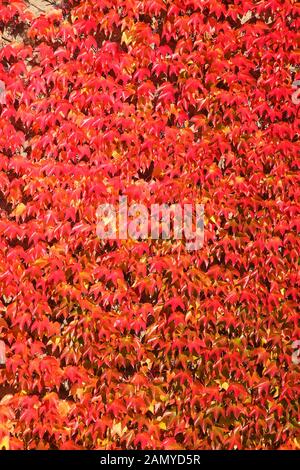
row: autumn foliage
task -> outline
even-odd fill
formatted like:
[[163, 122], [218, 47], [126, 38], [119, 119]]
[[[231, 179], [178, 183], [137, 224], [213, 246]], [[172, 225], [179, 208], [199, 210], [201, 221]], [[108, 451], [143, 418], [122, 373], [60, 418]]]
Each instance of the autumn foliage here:
[[[23, 1], [0, 1], [0, 32], [14, 39], [0, 44], [0, 79], [6, 86], [6, 103], [0, 106], [0, 339], [5, 345], [6, 360], [0, 371], [0, 448], [19, 449], [299, 449], [299, 365], [293, 359], [293, 342], [299, 338], [298, 296], [299, 292], [299, 143], [299, 105], [292, 102], [293, 82], [300, 77], [296, 40], [299, 29], [299, 4], [286, 0], [109, 0], [65, 1], [46, 15], [34, 16]], [[142, 204], [188, 202], [205, 204], [205, 241], [202, 250], [187, 252], [181, 240], [103, 241], [96, 236], [96, 208], [103, 202], [115, 203], [121, 194]]]

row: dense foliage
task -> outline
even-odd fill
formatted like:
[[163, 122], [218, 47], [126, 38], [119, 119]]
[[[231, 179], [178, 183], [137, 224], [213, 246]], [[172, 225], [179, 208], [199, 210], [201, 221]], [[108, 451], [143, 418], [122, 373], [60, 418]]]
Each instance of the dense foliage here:
[[[6, 103], [0, 104], [0, 338], [6, 348], [6, 362], [0, 371], [0, 447], [14, 449], [255, 449], [298, 448], [299, 365], [293, 359], [293, 341], [300, 339], [297, 306], [299, 290], [299, 162], [298, 157], [299, 105], [292, 102], [293, 82], [300, 78], [296, 41], [300, 7], [288, 0], [105, 0], [65, 1], [46, 15], [34, 16], [22, 0], [0, 1], [0, 31], [14, 40], [0, 43], [0, 78], [6, 86]], [[98, 204], [117, 201], [120, 194], [140, 203], [200, 202], [205, 204], [205, 243], [201, 250], [187, 253], [181, 240], [101, 241], [96, 236], [96, 211]]]

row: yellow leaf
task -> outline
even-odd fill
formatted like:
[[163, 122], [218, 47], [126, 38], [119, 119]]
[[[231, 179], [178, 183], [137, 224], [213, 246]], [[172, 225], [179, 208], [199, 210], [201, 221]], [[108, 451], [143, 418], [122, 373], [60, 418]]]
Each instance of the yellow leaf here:
[[126, 433], [128, 429], [126, 425], [123, 429], [122, 427], [122, 423], [120, 422], [117, 423], [113, 424], [112, 429], [113, 434], [116, 434], [121, 437], [124, 433]]
[[226, 382], [223, 383], [221, 388], [225, 390], [225, 391], [229, 388], [229, 384]]
[[162, 394], [160, 394], [160, 400], [163, 402], [167, 400], [167, 396]]
[[4, 436], [0, 442], [0, 450], [9, 450], [9, 438], [10, 437], [6, 436], [5, 437]]
[[22, 215], [26, 208], [26, 206], [22, 203], [21, 203], [16, 207], [15, 214], [18, 217]]
[[153, 403], [155, 402], [152, 402], [149, 406], [149, 408], [148, 408], [151, 413], [153, 414], [154, 412], [154, 407]]
[[131, 35], [126, 33], [126, 31], [124, 31], [122, 35], [121, 42], [123, 42], [128, 46], [132, 41]]

